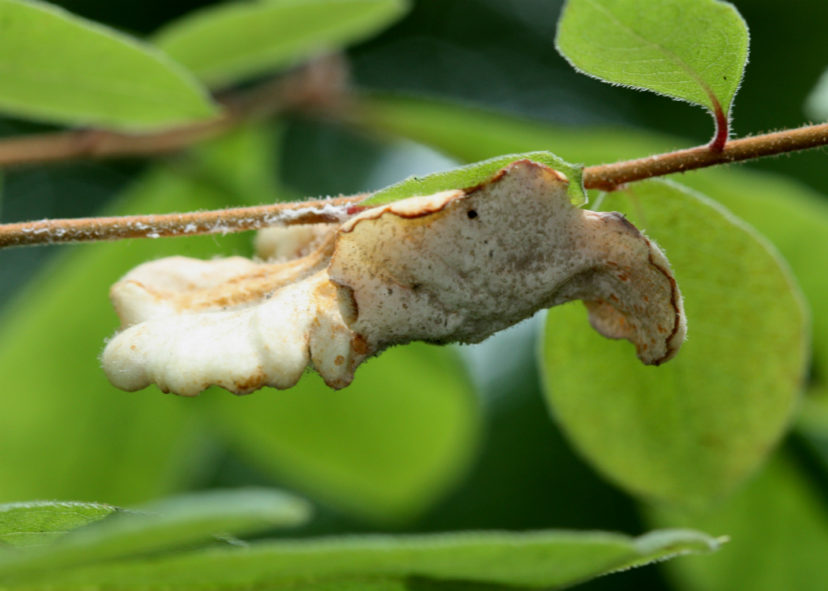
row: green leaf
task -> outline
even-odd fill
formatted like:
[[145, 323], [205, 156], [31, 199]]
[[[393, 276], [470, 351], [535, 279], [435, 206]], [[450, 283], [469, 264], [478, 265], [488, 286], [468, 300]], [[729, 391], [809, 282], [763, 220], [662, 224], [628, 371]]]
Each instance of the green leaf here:
[[[110, 285], [133, 266], [163, 255], [213, 256], [222, 244], [229, 250], [245, 252], [250, 236], [238, 235], [223, 237], [208, 236], [158, 240], [138, 240], [65, 247], [2, 311], [3, 339], [0, 343], [0, 373], [4, 381], [0, 396], [0, 501], [39, 498], [68, 498], [125, 505], [143, 501], [184, 487], [197, 477], [210, 450], [210, 436], [187, 400], [169, 396], [126, 394], [108, 384], [97, 359], [105, 340], [117, 329], [117, 320], [107, 296]], [[262, 195], [254, 186], [247, 192], [243, 184], [223, 186], [212, 176], [214, 153], [226, 151], [244, 169], [252, 161], [273, 161], [261, 131], [242, 130], [243, 141], [233, 134], [169, 168], [157, 167], [132, 188], [108, 214], [184, 211], [221, 207], [247, 199], [261, 203]]]
[[429, 195], [446, 190], [470, 188], [488, 180], [507, 165], [517, 160], [528, 159], [551, 167], [566, 175], [570, 181], [568, 192], [574, 204], [579, 205], [585, 203], [586, 199], [581, 178], [582, 167], [568, 163], [550, 152], [540, 151], [500, 156], [444, 172], [436, 173], [422, 177], [412, 176], [402, 181], [374, 193], [359, 205], [371, 207], [419, 195]]
[[278, 491], [261, 489], [240, 489], [223, 491], [212, 491], [165, 499], [132, 511], [116, 513], [107, 519], [75, 531], [40, 551], [4, 557], [0, 554], [0, 577], [12, 575], [19, 576], [21, 572], [38, 572], [84, 564], [92, 564], [125, 557], [132, 557], [213, 540], [216, 535], [245, 534], [275, 527], [291, 527], [304, 523], [310, 515], [310, 507], [301, 499]]
[[159, 52], [135, 40], [100, 25], [74, 16], [54, 6], [34, 1], [0, 0], [0, 67], [3, 83], [0, 87], [0, 110], [12, 115], [74, 125], [91, 125], [130, 130], [163, 128], [211, 117], [217, 113], [203, 89], [182, 69]]
[[808, 97], [806, 104], [806, 112], [810, 117], [821, 120], [828, 120], [828, 70], [826, 70], [821, 77], [813, 90]]
[[681, 513], [662, 507], [649, 508], [649, 520], [662, 526], [705, 527], [717, 532], [727, 532], [731, 540], [725, 551], [701, 560], [694, 557], [668, 564], [667, 568], [676, 589], [683, 591], [729, 591], [735, 589], [749, 589], [753, 591], [807, 591], [828, 588], [828, 570], [825, 565], [825, 558], [828, 554], [828, 518], [824, 494], [793, 459], [788, 450], [783, 449], [748, 485], [722, 504], [702, 513]]
[[[707, 553], [718, 549], [718, 541], [696, 531], [656, 531], [636, 539], [612, 533], [547, 531], [524, 533], [477, 532], [411, 536], [361, 536], [308, 540], [290, 540], [254, 543], [244, 548], [223, 547], [147, 560], [124, 561], [21, 581], [22, 587], [47, 583], [52, 591], [94, 587], [126, 590], [154, 588], [177, 589], [207, 588], [217, 591], [249, 589], [253, 586], [272, 589], [360, 589], [362, 582], [374, 583], [380, 589], [419, 589], [430, 583], [447, 582], [464, 583], [468, 589], [475, 583], [529, 587], [556, 588], [606, 573], [685, 553]], [[6, 584], [7, 589], [19, 588], [13, 584]]]
[[44, 545], [51, 543], [71, 530], [103, 518], [117, 510], [114, 506], [95, 503], [40, 501], [0, 505], [0, 546], [30, 547]]
[[405, 13], [408, 4], [402, 0], [260, 0], [255, 2], [229, 2], [199, 10], [172, 23], [159, 32], [155, 39], [157, 46], [186, 66], [202, 80], [214, 86], [225, 85], [249, 77], [284, 68], [322, 53], [335, 51], [375, 34]]
[[684, 180], [699, 190], [714, 197], [736, 215], [749, 223], [773, 242], [791, 266], [799, 284], [807, 298], [811, 311], [813, 368], [811, 378], [813, 385], [828, 389], [828, 300], [824, 297], [828, 292], [828, 273], [824, 272], [824, 253], [828, 252], [828, 201], [824, 196], [796, 182], [774, 175], [756, 172], [735, 174], [723, 171], [688, 174]]
[[338, 508], [380, 521], [402, 521], [423, 510], [465, 474], [473, 457], [479, 434], [478, 408], [470, 382], [452, 349], [417, 344], [385, 351], [382, 356], [360, 368], [352, 385], [341, 391], [332, 391], [315, 375], [306, 375], [297, 386], [285, 392], [269, 392], [242, 398], [229, 396], [223, 391], [201, 395], [216, 422], [247, 456], [269, 473]]
[[788, 425], [802, 382], [808, 353], [806, 316], [797, 289], [776, 255], [757, 234], [719, 206], [674, 184], [650, 181], [608, 196], [601, 208], [623, 212], [667, 252], [684, 297], [689, 326], [688, 339], [675, 359], [656, 369], [638, 364], [628, 343], [603, 339], [588, 327], [583, 307], [575, 305], [549, 311], [543, 340], [542, 365], [548, 400], [564, 432], [591, 462], [618, 483], [637, 494], [663, 500], [699, 505], [730, 491], [760, 463]]
[[723, 126], [727, 131], [727, 121], [733, 98], [740, 85], [748, 53], [748, 33], [746, 23], [732, 4], [714, 0], [568, 0], [558, 26], [556, 45], [560, 53], [579, 71], [607, 82], [651, 91], [704, 107], [715, 115], [720, 133]]

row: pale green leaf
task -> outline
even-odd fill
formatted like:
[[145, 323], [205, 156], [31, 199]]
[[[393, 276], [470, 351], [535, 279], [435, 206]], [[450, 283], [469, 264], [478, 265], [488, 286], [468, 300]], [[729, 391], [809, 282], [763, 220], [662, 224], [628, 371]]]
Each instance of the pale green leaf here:
[[124, 35], [92, 22], [77, 17], [46, 3], [18, 0], [0, 0], [0, 74], [4, 83], [0, 86], [0, 110], [11, 115], [73, 125], [91, 125], [131, 130], [139, 130], [168, 127], [211, 117], [217, 112], [205, 92], [187, 72], [156, 50]]
[[94, 503], [43, 501], [0, 504], [0, 546], [29, 547], [46, 545], [74, 529], [103, 518], [117, 510], [114, 506]]
[[725, 117], [729, 114], [733, 98], [740, 85], [748, 53], [748, 33], [746, 23], [732, 4], [715, 0], [568, 0], [559, 22], [555, 45], [561, 53], [578, 71], [608, 82], [651, 91], [701, 106], [719, 117]]
[[816, 387], [828, 388], [828, 276], [825, 269], [825, 255], [828, 251], [828, 201], [826, 197], [795, 181], [766, 173], [711, 170], [689, 174], [683, 180], [726, 206], [730, 211], [750, 224], [773, 242], [792, 269], [810, 305], [813, 343], [812, 350], [814, 369], [810, 378]]
[[806, 104], [806, 111], [809, 116], [821, 120], [828, 120], [828, 70], [826, 70], [821, 77], [813, 90], [808, 97]]
[[332, 391], [315, 375], [306, 375], [295, 388], [282, 392], [267, 392], [239, 399], [219, 390], [202, 395], [215, 421], [248, 457], [253, 458], [259, 467], [329, 504], [374, 520], [397, 521], [406, 519], [423, 510], [465, 474], [476, 448], [481, 420], [471, 385], [452, 349], [418, 344], [395, 348], [360, 368], [352, 385], [340, 391]]
[[[361, 589], [362, 581], [373, 582], [380, 589], [418, 589], [430, 583], [453, 582], [473, 589], [475, 584], [508, 585], [512, 587], [557, 588], [613, 571], [681, 554], [710, 552], [718, 549], [718, 540], [693, 531], [677, 530], [653, 532], [638, 538], [603, 532], [542, 531], [526, 533], [478, 532], [399, 536], [361, 536], [254, 543], [244, 548], [216, 548], [149, 560], [122, 561], [19, 582], [19, 586], [31, 589], [47, 583], [52, 591], [59, 591], [91, 587], [124, 590], [155, 588], [180, 589], [206, 588], [212, 591], [235, 591], [255, 587], [271, 589]], [[5, 588], [20, 588], [12, 583]]]
[[132, 511], [118, 512], [107, 519], [76, 530], [42, 550], [26, 553], [0, 556], [0, 577], [40, 572], [83, 564], [91, 564], [213, 541], [217, 535], [240, 535], [277, 527], [292, 527], [306, 522], [310, 514], [310, 506], [301, 499], [275, 490], [257, 489], [218, 490], [174, 497], [153, 503]]
[[699, 505], [730, 491], [757, 467], [788, 425], [802, 384], [808, 354], [806, 317], [798, 291], [778, 257], [756, 233], [714, 203], [673, 184], [653, 180], [607, 196], [601, 209], [621, 211], [666, 250], [683, 295], [689, 325], [688, 339], [675, 359], [657, 368], [639, 365], [628, 342], [606, 340], [589, 328], [584, 308], [578, 304], [548, 311], [541, 363], [548, 400], [564, 432], [587, 458], [612, 479], [641, 496]]
[[212, 85], [224, 85], [252, 76], [283, 68], [326, 52], [333, 52], [378, 32], [400, 17], [408, 9], [406, 0], [260, 0], [244, 2], [230, 2], [205, 8], [171, 23], [158, 33], [155, 39], [157, 46], [186, 66], [202, 80]]
[[[222, 243], [229, 250], [243, 251], [251, 237], [235, 235], [222, 238], [211, 236], [156, 240], [137, 240], [66, 247], [2, 311], [3, 340], [0, 344], [0, 373], [5, 381], [0, 394], [0, 500], [66, 498], [124, 505], [144, 501], [187, 485], [201, 473], [206, 457], [203, 445], [210, 440], [188, 400], [170, 396], [127, 394], [110, 386], [97, 360], [104, 343], [117, 329], [117, 320], [107, 296], [111, 284], [137, 264], [164, 255], [214, 256]], [[183, 211], [223, 207], [231, 203], [262, 202], [264, 188], [256, 175], [248, 174], [246, 184], [229, 185], [224, 191], [211, 173], [218, 151], [238, 160], [241, 170], [256, 161], [267, 162], [268, 147], [261, 131], [240, 131], [247, 139], [230, 136], [170, 168], [155, 168], [125, 195], [108, 213], [113, 214]]]
[[828, 588], [828, 572], [825, 561], [828, 554], [828, 514], [823, 493], [799, 466], [790, 453], [780, 453], [752, 480], [733, 497], [707, 511], [696, 513], [681, 513], [662, 507], [649, 508], [649, 520], [663, 527], [706, 527], [715, 532], [727, 532], [730, 539], [725, 551], [701, 560], [692, 557], [666, 565], [677, 591], [731, 591], [735, 589], [749, 589], [753, 591], [809, 591]]
[[422, 177], [413, 176], [391, 186], [378, 191], [359, 204], [371, 207], [418, 195], [430, 195], [441, 191], [474, 187], [492, 178], [498, 171], [514, 161], [526, 159], [546, 165], [563, 173], [570, 181], [568, 192], [572, 201], [577, 205], [583, 204], [586, 200], [581, 177], [581, 167], [566, 162], [550, 152], [541, 151], [500, 156], [444, 172], [440, 172]]

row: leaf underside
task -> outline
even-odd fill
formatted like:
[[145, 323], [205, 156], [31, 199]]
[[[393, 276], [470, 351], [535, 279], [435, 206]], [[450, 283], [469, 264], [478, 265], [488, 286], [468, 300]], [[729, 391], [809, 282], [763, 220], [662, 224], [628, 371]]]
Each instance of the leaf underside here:
[[621, 485], [643, 496], [697, 506], [731, 490], [757, 467], [788, 426], [801, 385], [808, 353], [806, 319], [800, 294], [776, 254], [753, 231], [716, 205], [678, 185], [652, 180], [607, 196], [601, 208], [622, 211], [662, 246], [669, 257], [685, 299], [689, 337], [677, 358], [655, 369], [631, 363], [627, 343], [600, 339], [582, 328], [584, 311], [575, 305], [549, 311], [543, 345], [542, 364], [548, 400], [564, 431], [588, 459]]

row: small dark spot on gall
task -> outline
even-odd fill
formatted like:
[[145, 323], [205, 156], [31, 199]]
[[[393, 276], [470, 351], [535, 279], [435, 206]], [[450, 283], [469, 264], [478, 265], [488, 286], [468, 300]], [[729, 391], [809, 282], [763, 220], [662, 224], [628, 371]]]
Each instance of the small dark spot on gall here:
[[467, 217], [470, 219], [474, 219], [478, 217], [478, 212], [477, 214], [476, 210], [469, 210], [467, 213]]
[[393, 294], [393, 289], [389, 287], [388, 289], [387, 287], [387, 293], [389, 296]]

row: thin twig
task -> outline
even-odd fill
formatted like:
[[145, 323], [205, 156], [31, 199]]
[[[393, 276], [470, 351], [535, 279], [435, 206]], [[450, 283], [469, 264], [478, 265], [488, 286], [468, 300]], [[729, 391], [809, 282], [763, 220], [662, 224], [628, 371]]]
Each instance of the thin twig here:
[[[71, 219], [58, 219], [0, 225], [0, 247], [9, 246], [120, 239], [125, 238], [225, 233], [261, 228], [276, 224], [285, 225], [340, 221], [363, 209], [356, 203], [366, 195], [348, 197], [181, 214]], [[740, 161], [828, 145], [828, 123], [729, 141], [720, 152], [704, 146], [634, 160], [588, 167], [584, 171], [584, 186], [593, 189], [614, 190], [626, 183], [705, 167], [717, 164]]]
[[587, 188], [607, 190], [613, 190], [625, 183], [722, 164], [753, 159], [828, 145], [828, 123], [825, 123], [728, 141], [722, 150], [713, 150], [707, 145], [656, 155], [634, 160], [588, 167], [584, 171], [584, 183]]
[[156, 238], [160, 237], [219, 233], [223, 234], [263, 228], [269, 226], [340, 222], [348, 218], [352, 212], [350, 205], [367, 196], [362, 194], [354, 196], [304, 202], [284, 203], [209, 211], [173, 214], [65, 219], [56, 219], [0, 225], [0, 247], [58, 243], [115, 240], [130, 238]]

